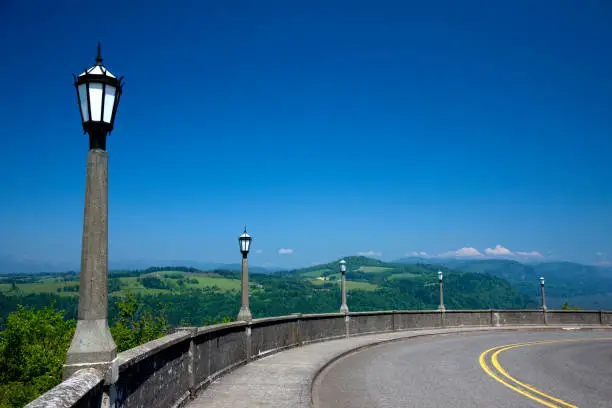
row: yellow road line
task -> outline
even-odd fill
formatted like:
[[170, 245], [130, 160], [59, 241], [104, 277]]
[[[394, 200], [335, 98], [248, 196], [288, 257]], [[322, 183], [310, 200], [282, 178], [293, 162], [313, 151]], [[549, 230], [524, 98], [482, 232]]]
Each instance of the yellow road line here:
[[479, 360], [480, 365], [483, 370], [491, 377], [502, 384], [518, 393], [523, 395], [540, 403], [550, 408], [559, 408], [558, 406], [550, 403], [541, 399], [522, 390], [510, 384], [502, 379], [492, 372], [488, 366], [485, 361], [486, 355], [491, 351], [497, 348], [497, 347], [487, 350], [480, 355]]
[[[567, 408], [579, 408], [562, 400], [551, 396], [539, 390], [516, 379], [508, 374], [499, 363], [498, 356], [501, 352], [511, 349], [530, 345], [547, 344], [563, 342], [588, 341], [607, 340], [612, 340], [612, 338], [583, 338], [579, 339], [547, 340], [528, 342], [494, 347], [482, 352], [479, 358], [479, 362], [481, 367], [488, 375], [509, 388], [517, 392], [550, 408], [562, 408], [549, 401], [553, 401]], [[493, 353], [491, 357], [491, 363], [500, 374], [510, 381], [514, 382], [514, 385], [501, 378], [487, 365], [486, 360], [489, 353]], [[549, 402], [533, 394], [536, 394], [548, 399]], [[519, 385], [527, 390], [520, 389], [515, 385]]]

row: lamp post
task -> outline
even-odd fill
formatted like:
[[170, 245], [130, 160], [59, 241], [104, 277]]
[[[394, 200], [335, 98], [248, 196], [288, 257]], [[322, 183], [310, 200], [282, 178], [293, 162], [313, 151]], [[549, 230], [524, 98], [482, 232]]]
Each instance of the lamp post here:
[[342, 303], [340, 309], [340, 313], [344, 313], [345, 314], [349, 313], [349, 310], [347, 305], [346, 292], [346, 262], [344, 259], [340, 261], [341, 279], [341, 283]]
[[249, 307], [249, 294], [248, 271], [248, 263], [247, 256], [251, 245], [252, 237], [247, 233], [245, 225], [244, 233], [239, 238], [239, 244], [242, 255], [242, 280], [241, 307], [237, 317], [237, 321], [245, 321], [249, 322], [253, 319]]
[[438, 310], [444, 313], [445, 309], [445, 308], [443, 300], [443, 275], [442, 271], [439, 270], [438, 272], [439, 288], [440, 302]]
[[540, 280], [540, 284], [542, 301], [542, 309], [543, 311], [547, 311], [546, 301], [544, 285], [545, 285], [545, 281], [544, 277], [540, 277], [539, 280]]
[[89, 147], [86, 176], [85, 203], [82, 245], [77, 327], [68, 351], [63, 373], [65, 379], [81, 368], [96, 368], [105, 372], [116, 355], [116, 346], [111, 335], [108, 324], [108, 160], [106, 149], [106, 137], [113, 130], [115, 117], [122, 89], [122, 78], [116, 78], [103, 66], [99, 42], [95, 65], [74, 78], [83, 129], [89, 136]]

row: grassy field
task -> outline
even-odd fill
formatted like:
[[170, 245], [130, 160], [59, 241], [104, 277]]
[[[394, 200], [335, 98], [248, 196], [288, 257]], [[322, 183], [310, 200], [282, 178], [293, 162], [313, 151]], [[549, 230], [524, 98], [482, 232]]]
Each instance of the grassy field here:
[[[48, 280], [45, 279], [43, 282], [37, 283], [32, 283], [18, 284], [16, 285], [19, 290], [22, 294], [39, 293], [53, 293], [60, 296], [78, 296], [78, 291], [74, 292], [66, 292], [62, 291], [58, 292], [57, 289], [60, 288], [60, 289], [66, 286], [74, 286], [78, 284], [78, 281], [74, 281], [64, 282]], [[11, 284], [0, 284], [0, 292], [8, 292], [11, 288]]]
[[418, 277], [423, 275], [414, 274], [405, 272], [407, 273], [404, 273], [394, 274], [388, 277], [390, 279], [409, 279]]
[[368, 266], [362, 266], [360, 267], [359, 267], [358, 271], [368, 273], [372, 273], [383, 272], [391, 270], [393, 270], [393, 268], [388, 267]]
[[301, 276], [306, 277], [318, 277], [322, 275], [322, 273], [330, 271], [329, 269], [321, 269], [313, 271], [312, 271], [301, 274]]
[[241, 281], [237, 279], [231, 279], [219, 277], [205, 276], [200, 276], [194, 275], [194, 278], [200, 282], [197, 285], [189, 284], [188, 287], [202, 288], [216, 286], [220, 289], [226, 291], [239, 290], [241, 285]]
[[367, 282], [366, 282], [347, 281], [347, 290], [356, 290], [373, 291], [379, 288], [378, 287], [378, 286], [374, 284]]
[[118, 279], [125, 285], [123, 288], [133, 290], [144, 289], [141, 284], [136, 280], [139, 278], [133, 277], [122, 277]]
[[[187, 289], [194, 288], [217, 287], [223, 291], [240, 290], [240, 280], [220, 277], [217, 275], [209, 274], [205, 275], [177, 272], [171, 272], [167, 274], [181, 274], [187, 278], [191, 279], [195, 279], [199, 282], [196, 284], [188, 283], [183, 286]], [[153, 289], [145, 288], [138, 282], [138, 278], [134, 277], [123, 277], [119, 279], [126, 285], [123, 289], [127, 289], [144, 294], [159, 293], [169, 292], [167, 290]], [[166, 272], [160, 274], [156, 272], [146, 276], [156, 276], [165, 281], [176, 281], [175, 279], [165, 278], [163, 277]]]
[[[158, 277], [165, 282], [170, 282], [178, 289], [176, 283], [177, 279], [165, 278], [165, 274], [193, 279], [197, 280], [197, 284], [193, 283], [186, 283], [183, 287], [186, 289], [192, 289], [210, 287], [217, 287], [222, 291], [240, 290], [241, 280], [225, 278], [214, 274], [197, 274], [167, 271], [148, 274], [142, 276], [154, 276]], [[66, 282], [61, 278], [45, 277], [38, 282], [17, 284], [18, 292], [23, 294], [38, 293], [53, 293], [60, 296], [78, 296], [79, 291], [63, 291], [62, 288], [68, 286], [75, 286], [79, 284], [78, 279], [72, 280]], [[169, 293], [168, 289], [156, 289], [146, 288], [139, 282], [137, 277], [120, 277], [119, 279], [123, 285], [122, 292], [127, 290], [145, 295], [163, 293]], [[12, 285], [8, 283], [2, 283], [0, 286], [0, 292], [14, 293], [10, 291]], [[111, 296], [120, 295], [121, 292], [113, 292]]]
[[[367, 282], [346, 281], [347, 290], [357, 290], [374, 291], [379, 287], [377, 285]], [[330, 281], [314, 280], [310, 282], [314, 285], [321, 286], [327, 283], [330, 283], [340, 285], [340, 281]]]

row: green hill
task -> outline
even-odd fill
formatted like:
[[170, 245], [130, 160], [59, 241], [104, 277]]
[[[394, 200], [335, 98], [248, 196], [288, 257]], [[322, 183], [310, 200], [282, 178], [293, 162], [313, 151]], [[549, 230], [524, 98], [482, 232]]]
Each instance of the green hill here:
[[546, 286], [547, 302], [550, 307], [557, 308], [566, 301], [584, 309], [612, 309], [612, 269], [608, 268], [581, 264], [570, 262], [545, 262], [526, 264], [514, 260], [498, 259], [483, 259], [479, 260], [471, 259], [416, 259], [406, 258], [398, 261], [405, 262], [429, 262], [433, 264], [438, 263], [454, 269], [470, 272], [488, 274], [502, 278], [508, 281], [522, 293], [535, 297], [540, 297], [539, 277], [544, 276], [546, 280]]
[[[438, 269], [445, 273], [445, 305], [450, 308], [515, 308], [536, 306], [535, 298], [521, 293], [507, 281], [499, 277], [475, 272], [455, 270], [444, 266], [423, 264], [390, 263], [361, 256], [352, 256], [344, 258], [347, 263], [347, 288], [351, 290], [351, 284], [360, 283], [369, 283], [369, 290], [375, 290], [375, 294], [390, 298], [400, 298], [425, 307], [430, 307], [438, 304], [437, 275]], [[322, 287], [338, 287], [341, 275], [339, 260], [332, 262], [292, 271], [288, 273]]]
[[[135, 294], [145, 309], [159, 314], [159, 304], [166, 305], [165, 312], [171, 325], [201, 325], [226, 319], [234, 319], [238, 312], [240, 301], [240, 276], [238, 272], [218, 270], [208, 272], [186, 267], [153, 267], [145, 270], [113, 272], [109, 280], [109, 315], [111, 322], [117, 317], [116, 301], [128, 290]], [[347, 283], [349, 308], [353, 311], [416, 309], [436, 309], [439, 301], [437, 275], [438, 267], [434, 265], [415, 265], [384, 262], [364, 257], [347, 257]], [[251, 311], [255, 317], [279, 316], [294, 313], [317, 313], [338, 311], [340, 304], [340, 269], [337, 261], [298, 270], [250, 275]], [[4, 318], [19, 305], [40, 308], [53, 302], [66, 313], [66, 317], [75, 319], [79, 279], [76, 273], [12, 275], [0, 277], [0, 327]], [[523, 308], [535, 306], [535, 301], [528, 296], [521, 294], [504, 279], [486, 274], [457, 271], [442, 267], [445, 274], [445, 306], [451, 309]]]

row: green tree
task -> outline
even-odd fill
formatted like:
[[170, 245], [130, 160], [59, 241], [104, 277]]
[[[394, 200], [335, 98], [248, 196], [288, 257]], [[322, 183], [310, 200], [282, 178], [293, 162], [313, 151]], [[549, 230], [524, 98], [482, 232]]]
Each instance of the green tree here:
[[60, 382], [61, 378], [62, 367], [65, 361], [65, 356], [75, 329], [75, 322], [71, 320], [65, 320], [63, 311], [55, 310], [53, 304], [42, 309], [35, 311], [20, 306], [7, 317], [5, 330], [0, 333], [0, 408], [21, 407], [37, 397]]
[[122, 286], [124, 286], [119, 278], [110, 278], [108, 282], [108, 289], [109, 293], [117, 292], [121, 291]]
[[581, 308], [574, 305], [571, 305], [566, 301], [561, 307], [562, 310], [581, 310]]
[[119, 352], [132, 348], [144, 343], [166, 335], [170, 327], [166, 315], [166, 307], [163, 303], [158, 303], [155, 315], [152, 314], [150, 309], [146, 308], [143, 302], [139, 302], [136, 296], [128, 291], [123, 298], [121, 298], [115, 303], [118, 309], [118, 315], [111, 329], [111, 333], [116, 344]]
[[146, 276], [141, 278], [140, 277], [140, 282], [145, 288], [154, 289], [168, 289], [166, 282], [159, 278], [154, 276]]

